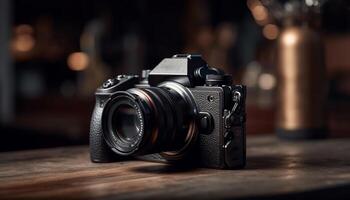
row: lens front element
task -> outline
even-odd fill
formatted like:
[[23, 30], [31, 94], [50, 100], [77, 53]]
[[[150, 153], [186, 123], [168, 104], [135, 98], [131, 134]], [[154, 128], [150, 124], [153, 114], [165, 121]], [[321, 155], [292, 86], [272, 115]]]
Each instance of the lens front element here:
[[129, 155], [136, 151], [144, 133], [144, 120], [143, 113], [139, 105], [134, 96], [126, 92], [121, 92], [117, 94], [107, 103], [102, 115], [102, 123], [103, 135], [107, 144], [112, 148], [112, 150], [121, 155]]
[[124, 140], [130, 141], [134, 138], [139, 134], [140, 126], [140, 122], [138, 119], [137, 111], [131, 106], [129, 105], [120, 105], [114, 112], [112, 118], [112, 123], [113, 129], [118, 136], [119, 137]]

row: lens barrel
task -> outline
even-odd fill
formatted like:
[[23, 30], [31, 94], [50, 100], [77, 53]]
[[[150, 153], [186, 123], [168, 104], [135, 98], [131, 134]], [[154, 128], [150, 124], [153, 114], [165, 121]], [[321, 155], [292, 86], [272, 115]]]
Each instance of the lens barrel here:
[[196, 124], [195, 122], [197, 110], [192, 95], [186, 88], [175, 83], [166, 83], [159, 87], [139, 88], [133, 88], [126, 91], [115, 93], [107, 104], [103, 112], [102, 119], [103, 131], [104, 137], [107, 143], [117, 154], [124, 155], [142, 155], [163, 152], [164, 156], [168, 156], [176, 158], [182, 156], [189, 148], [196, 138]]

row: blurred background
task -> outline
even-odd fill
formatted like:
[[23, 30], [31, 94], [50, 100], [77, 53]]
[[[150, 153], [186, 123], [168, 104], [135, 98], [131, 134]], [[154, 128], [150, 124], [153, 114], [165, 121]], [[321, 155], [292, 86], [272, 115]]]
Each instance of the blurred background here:
[[[210, 65], [218, 67], [234, 75], [235, 83], [242, 83], [248, 86], [247, 112], [248, 118], [247, 135], [275, 134], [276, 90], [278, 83], [276, 75], [276, 43], [283, 26], [278, 16], [288, 11], [288, 7], [276, 7], [275, 1], [243, 0], [171, 0], [167, 1], [153, 0], [116, 1], [98, 0], [54, 0], [48, 1], [0, 0], [0, 116], [1, 128], [0, 151], [7, 151], [88, 143], [89, 126], [91, 114], [94, 104], [94, 91], [103, 81], [120, 73], [137, 74], [143, 69], [151, 69], [164, 58], [179, 53], [200, 53]], [[340, 0], [321, 1], [307, 0], [303, 4], [318, 7], [318, 30], [324, 41], [324, 54], [322, 58], [326, 66], [327, 96], [327, 123], [331, 137], [341, 137], [350, 136], [350, 1]], [[281, 6], [288, 1], [280, 1]]]

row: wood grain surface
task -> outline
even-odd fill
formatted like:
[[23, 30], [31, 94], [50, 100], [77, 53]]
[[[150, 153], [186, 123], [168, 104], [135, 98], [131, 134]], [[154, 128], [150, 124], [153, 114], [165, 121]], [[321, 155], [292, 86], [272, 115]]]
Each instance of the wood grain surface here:
[[247, 167], [242, 170], [222, 170], [195, 168], [177, 168], [170, 165], [140, 161], [125, 161], [116, 163], [100, 164], [90, 163], [87, 146], [71, 147], [4, 153], [0, 153], [0, 199], [190, 199], [229, 199], [233, 198], [240, 199], [250, 199], [254, 198], [273, 199], [304, 198], [337, 198], [350, 199], [350, 139], [335, 139], [301, 142], [284, 142], [271, 137], [252, 137], [248, 139], [247, 160]]

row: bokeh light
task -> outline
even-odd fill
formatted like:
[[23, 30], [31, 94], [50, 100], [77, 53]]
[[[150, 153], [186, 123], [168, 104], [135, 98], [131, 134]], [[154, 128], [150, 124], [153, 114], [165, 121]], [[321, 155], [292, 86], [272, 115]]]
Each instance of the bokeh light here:
[[264, 37], [270, 40], [273, 40], [277, 38], [279, 33], [279, 29], [276, 25], [272, 24], [267, 24], [263, 29], [263, 33]]
[[258, 5], [252, 8], [252, 13], [254, 18], [259, 25], [262, 25], [266, 23], [268, 19], [268, 14], [267, 10], [264, 6], [260, 5]]
[[260, 88], [265, 90], [269, 90], [273, 89], [276, 85], [276, 80], [275, 76], [272, 76], [274, 75], [267, 73], [265, 73], [260, 75], [258, 83]]
[[33, 36], [34, 31], [32, 27], [32, 26], [26, 24], [22, 24], [17, 26], [16, 25], [14, 32], [14, 37], [12, 43], [12, 47], [13, 51], [18, 52], [27, 52], [33, 49], [35, 44], [35, 40]]
[[89, 63], [89, 58], [87, 54], [82, 52], [74, 52], [68, 56], [67, 63], [69, 68], [74, 71], [81, 71], [86, 69]]
[[297, 41], [297, 37], [296, 33], [292, 32], [288, 32], [290, 33], [286, 33], [285, 36], [284, 34], [282, 39], [283, 41], [286, 45], [294, 45]]

